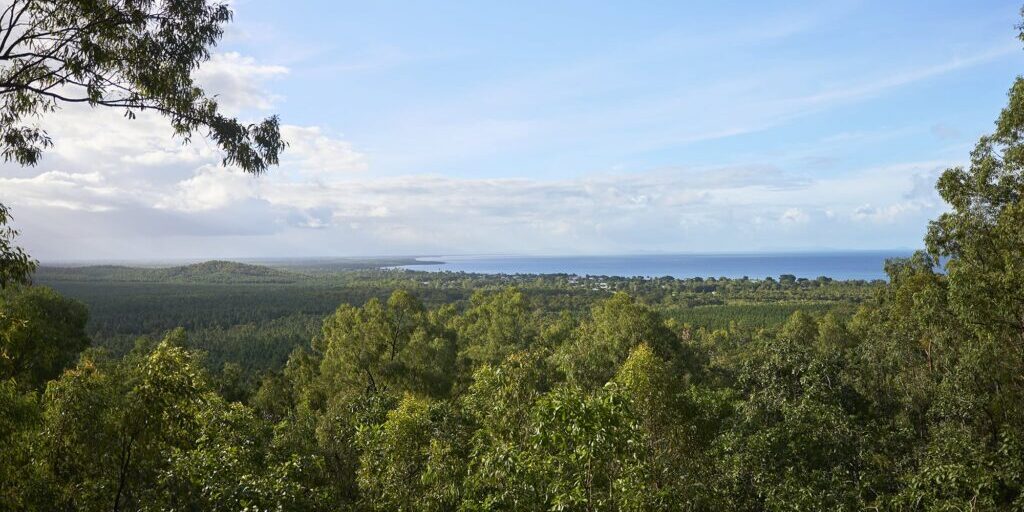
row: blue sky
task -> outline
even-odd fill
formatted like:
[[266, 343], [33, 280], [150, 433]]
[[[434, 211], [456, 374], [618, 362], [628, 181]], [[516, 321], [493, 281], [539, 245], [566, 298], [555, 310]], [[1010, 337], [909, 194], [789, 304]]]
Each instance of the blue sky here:
[[[237, 51], [289, 66], [291, 76], [272, 87], [287, 99], [279, 105], [289, 122], [322, 126], [356, 139], [373, 160], [378, 173], [436, 172], [463, 177], [571, 177], [593, 172], [642, 171], [657, 167], [773, 163], [806, 173], [837, 172], [904, 159], [930, 159], [943, 154], [957, 155], [948, 142], [968, 143], [989, 126], [1004, 99], [1010, 81], [1020, 70], [1020, 46], [1013, 31], [1019, 2], [703, 2], [665, 2], [639, 6], [635, 3], [519, 2], [479, 9], [476, 2], [442, 7], [393, 2], [246, 2], [237, 5], [237, 21], [254, 39], [227, 45]], [[831, 136], [845, 138], [854, 134], [875, 139], [815, 150]], [[946, 137], [928, 136], [935, 125], [950, 128]], [[837, 160], [826, 170], [815, 156]]]
[[11, 203], [29, 249], [43, 259], [490, 253], [556, 254], [918, 248], [928, 220], [945, 208], [931, 189], [941, 169], [964, 162], [977, 136], [989, 131], [1024, 60], [1014, 27], [1020, 20], [1018, 3], [998, 1], [682, 2], [480, 2], [446, 3], [235, 0], [235, 21], [200, 78], [234, 113], [252, 119], [275, 111], [287, 125], [292, 147], [281, 168], [258, 180], [216, 166], [216, 151], [207, 144], [181, 149], [158, 119], [133, 122], [84, 110], [67, 111], [51, 123], [57, 145], [41, 166], [30, 170], [5, 168], [0, 200]]

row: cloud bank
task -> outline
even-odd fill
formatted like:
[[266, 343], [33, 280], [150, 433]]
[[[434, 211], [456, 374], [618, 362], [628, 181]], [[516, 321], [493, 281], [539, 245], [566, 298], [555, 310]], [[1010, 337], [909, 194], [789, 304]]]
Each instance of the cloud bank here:
[[[147, 113], [130, 122], [114, 111], [70, 107], [43, 121], [57, 143], [36, 169], [4, 164], [0, 180], [0, 200], [12, 207], [26, 247], [42, 260], [475, 253], [490, 252], [563, 254], [668, 251], [729, 251], [819, 248], [894, 248], [920, 238], [926, 222], [944, 207], [929, 185], [948, 162], [928, 161], [864, 169], [821, 178], [766, 164], [713, 167], [662, 167], [640, 172], [592, 173], [572, 178], [472, 178], [430, 173], [375, 175], [371, 155], [324, 127], [285, 125], [282, 129], [290, 144], [279, 167], [259, 179], [221, 165], [218, 149], [200, 138], [187, 147], [176, 140], [162, 118]], [[267, 90], [267, 84], [288, 74], [288, 68], [263, 64], [235, 53], [216, 55], [198, 75], [206, 87], [223, 98], [227, 109], [244, 117], [259, 117], [281, 100]]]

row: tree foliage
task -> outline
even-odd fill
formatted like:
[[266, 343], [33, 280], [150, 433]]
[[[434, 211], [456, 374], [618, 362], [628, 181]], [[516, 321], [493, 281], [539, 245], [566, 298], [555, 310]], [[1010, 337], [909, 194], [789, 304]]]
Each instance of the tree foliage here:
[[9, 225], [11, 218], [9, 209], [4, 205], [0, 203], [0, 291], [12, 285], [30, 283], [32, 274], [36, 270], [37, 264], [23, 249], [14, 244], [14, 239], [18, 236], [19, 232]]
[[51, 289], [43, 287], [11, 289], [0, 293], [0, 378], [12, 378], [24, 386], [40, 389], [50, 380], [56, 378], [64, 368], [74, 362], [80, 352], [90, 344], [85, 331], [88, 314], [85, 306], [79, 302], [62, 297]]
[[52, 144], [48, 135], [32, 120], [67, 103], [123, 109], [127, 118], [148, 110], [167, 116], [176, 133], [188, 140], [198, 130], [203, 130], [224, 151], [224, 163], [257, 174], [276, 164], [283, 146], [276, 116], [249, 126], [222, 114], [217, 103], [195, 84], [192, 73], [210, 57], [210, 49], [218, 42], [232, 14], [226, 4], [204, 0], [9, 0], [0, 12], [0, 151], [5, 159], [28, 165], [37, 163], [44, 149]]

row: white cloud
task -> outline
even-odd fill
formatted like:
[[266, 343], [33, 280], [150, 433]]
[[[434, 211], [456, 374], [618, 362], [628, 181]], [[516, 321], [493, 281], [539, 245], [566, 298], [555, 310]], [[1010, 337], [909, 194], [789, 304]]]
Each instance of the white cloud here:
[[367, 170], [367, 164], [365, 155], [355, 150], [350, 142], [325, 134], [322, 128], [314, 126], [307, 127], [286, 125], [282, 127], [282, 137], [290, 143], [283, 155], [282, 167], [288, 171], [296, 171], [308, 176], [318, 177], [341, 173]]
[[[100, 246], [107, 251], [125, 250], [121, 243], [138, 236], [248, 236], [273, 232], [286, 225], [317, 227], [330, 222], [333, 212], [299, 212], [295, 207], [281, 213], [259, 198], [260, 186], [366, 168], [364, 157], [348, 142], [332, 136], [320, 127], [282, 126], [283, 136], [295, 142], [284, 154], [282, 165], [261, 180], [220, 165], [222, 156], [216, 145], [197, 134], [190, 145], [175, 137], [165, 118], [153, 112], [142, 112], [134, 119], [127, 119], [120, 110], [66, 104], [61, 110], [40, 120], [55, 142], [37, 167], [24, 168], [12, 163], [0, 163], [0, 201], [14, 208], [16, 223], [34, 227], [24, 232], [30, 246], [39, 245], [39, 255], [84, 256], [78, 250], [67, 252], [72, 245], [89, 245], [84, 237], [114, 237], [118, 242]], [[262, 64], [234, 53], [215, 55], [199, 74], [200, 81], [211, 91], [231, 98], [230, 108], [240, 112], [257, 110], [270, 106], [274, 98], [264, 87], [266, 81], [286, 73], [286, 68]], [[307, 220], [290, 222], [281, 216], [305, 215]], [[128, 252], [144, 250], [130, 243]]]
[[269, 110], [279, 98], [266, 90], [263, 85], [266, 81], [283, 76], [289, 72], [288, 68], [282, 66], [261, 64], [251, 57], [243, 56], [234, 52], [214, 54], [195, 74], [196, 81], [209, 93], [216, 96], [220, 106], [233, 115], [249, 110]]
[[[913, 239], [927, 220], [941, 210], [941, 204], [920, 198], [907, 199], [927, 176], [933, 176], [937, 163], [929, 162], [868, 169], [838, 178], [806, 180], [776, 169], [753, 178], [751, 167], [661, 170], [644, 173], [614, 174], [558, 180], [528, 179], [473, 179], [428, 175], [380, 177], [335, 173], [320, 179], [292, 179], [286, 167], [259, 178], [207, 163], [169, 186], [157, 186], [134, 174], [44, 172], [30, 178], [10, 178], [0, 181], [0, 200], [11, 202], [17, 215], [52, 216], [58, 211], [108, 212], [106, 235], [139, 242], [126, 248], [107, 244], [79, 257], [201, 257], [234, 248], [234, 255], [259, 254], [286, 256], [321, 254], [375, 254], [494, 251], [550, 253], [791, 249], [813, 231], [817, 247], [892, 247], [895, 241]], [[29, 236], [39, 257], [68, 257], [65, 244], [79, 237], [96, 237], [94, 231], [70, 223], [48, 227], [46, 240]], [[187, 242], [169, 249], [156, 240], [170, 233]]]
[[891, 204], [881, 207], [876, 207], [869, 203], [861, 206], [855, 209], [852, 217], [857, 220], [874, 222], [879, 223], [893, 223], [900, 219], [900, 217], [917, 213], [931, 206], [926, 203], [918, 201], [906, 201]]
[[253, 197], [255, 189], [255, 177], [220, 167], [207, 165], [197, 170], [194, 176], [177, 184], [176, 189], [172, 194], [161, 198], [156, 202], [155, 207], [161, 209], [173, 209], [188, 212], [205, 211], [224, 207], [235, 202]]
[[30, 178], [0, 178], [0, 189], [6, 193], [0, 195], [0, 199], [15, 204], [23, 204], [69, 210], [94, 212], [114, 210], [118, 208], [118, 196], [122, 194], [121, 190], [106, 183], [102, 175], [98, 173], [71, 173], [60, 171], [47, 171]]

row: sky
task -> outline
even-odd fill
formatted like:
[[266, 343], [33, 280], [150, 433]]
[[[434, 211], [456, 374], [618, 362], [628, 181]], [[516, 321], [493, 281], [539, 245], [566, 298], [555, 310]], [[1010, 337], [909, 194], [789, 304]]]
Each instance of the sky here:
[[222, 166], [216, 145], [199, 138], [184, 146], [159, 116], [146, 114], [127, 121], [120, 112], [69, 106], [41, 120], [55, 143], [36, 168], [0, 163], [0, 201], [11, 208], [22, 246], [41, 261], [477, 254], [542, 254], [547, 255], [913, 249], [921, 246], [928, 221], [946, 209], [933, 184], [944, 168], [964, 164], [978, 136], [990, 132], [1012, 82], [1024, 67], [1024, 45], [1016, 39], [1021, 4], [999, 0], [957, 1], [656, 2], [390, 2], [233, 0], [234, 21], [196, 78], [228, 112], [248, 121], [278, 113], [289, 145], [279, 166], [259, 178]]

